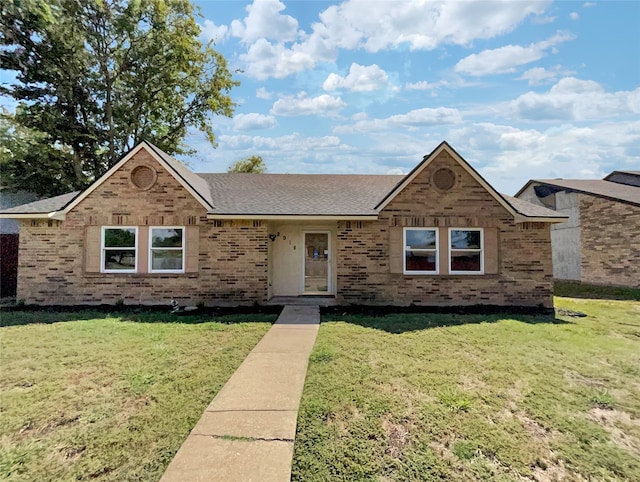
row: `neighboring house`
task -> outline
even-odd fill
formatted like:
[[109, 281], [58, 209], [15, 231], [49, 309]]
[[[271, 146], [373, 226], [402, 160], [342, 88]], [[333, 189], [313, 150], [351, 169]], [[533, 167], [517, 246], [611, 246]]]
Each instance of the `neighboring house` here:
[[553, 209], [570, 217], [566, 223], [554, 225], [551, 230], [554, 275], [556, 279], [581, 281], [585, 283], [636, 287], [640, 287], [640, 171], [614, 171], [602, 180], [531, 180], [516, 194], [516, 198]]
[[124, 302], [128, 304], [164, 304], [175, 298], [182, 303], [221, 305], [263, 303], [277, 296], [323, 295], [333, 297], [338, 304], [436, 305], [440, 306], [483, 305], [553, 306], [550, 224], [567, 220], [563, 214], [497, 193], [455, 150], [443, 142], [408, 175], [195, 174], [150, 143], [142, 142], [86, 190], [28, 204], [1, 212], [0, 216], [18, 219], [21, 224], [18, 297], [29, 303], [70, 305]]
[[[0, 219], [0, 298], [16, 296], [18, 257], [19, 223], [15, 220], [11, 219]], [[17, 192], [8, 192], [0, 187], [0, 210], [9, 208], [33, 201], [37, 199], [37, 195], [34, 193], [21, 191]]]

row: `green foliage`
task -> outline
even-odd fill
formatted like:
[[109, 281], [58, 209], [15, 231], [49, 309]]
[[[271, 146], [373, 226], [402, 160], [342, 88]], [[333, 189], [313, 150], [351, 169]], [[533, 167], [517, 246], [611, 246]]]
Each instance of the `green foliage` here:
[[10, 96], [19, 103], [14, 116], [5, 120], [1, 135], [18, 134], [16, 141], [5, 144], [0, 160], [4, 184], [16, 189], [34, 190], [42, 194], [55, 194], [83, 187], [103, 173], [131, 148], [145, 138], [172, 155], [189, 152], [182, 142], [189, 127], [200, 129], [215, 146], [215, 139], [210, 120], [211, 114], [231, 116], [234, 106], [228, 94], [236, 82], [232, 80], [224, 58], [209, 45], [202, 44], [192, 4], [187, 0], [50, 0], [24, 0], [19, 2], [3, 2], [0, 8], [0, 68], [16, 72], [16, 85], [0, 85], [0, 93]]
[[554, 283], [554, 294], [557, 296], [579, 298], [608, 299], [629, 300], [640, 301], [640, 288], [622, 287], [595, 285], [570, 281], [560, 281], [556, 280]]
[[591, 396], [590, 401], [594, 405], [599, 408], [606, 409], [614, 409], [614, 399], [612, 395], [606, 390], [598, 390]]
[[233, 173], [263, 173], [267, 171], [267, 167], [261, 156], [252, 156], [246, 159], [240, 160], [234, 163], [228, 168], [228, 172]]
[[472, 402], [467, 397], [460, 393], [454, 390], [446, 390], [439, 394], [439, 399], [441, 403], [451, 411], [467, 411], [472, 407]]
[[459, 458], [463, 460], [468, 460], [472, 459], [475, 455], [478, 448], [474, 443], [467, 440], [459, 440], [454, 443], [452, 452]]

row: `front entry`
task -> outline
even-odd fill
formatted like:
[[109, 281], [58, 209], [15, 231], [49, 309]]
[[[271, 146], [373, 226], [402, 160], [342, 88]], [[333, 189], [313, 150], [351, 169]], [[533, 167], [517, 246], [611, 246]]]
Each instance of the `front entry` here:
[[303, 286], [303, 294], [328, 294], [330, 291], [330, 232], [304, 232]]
[[269, 224], [269, 277], [270, 289], [269, 296], [334, 295], [336, 282], [335, 276], [336, 270], [334, 252], [335, 228], [332, 224], [284, 222]]

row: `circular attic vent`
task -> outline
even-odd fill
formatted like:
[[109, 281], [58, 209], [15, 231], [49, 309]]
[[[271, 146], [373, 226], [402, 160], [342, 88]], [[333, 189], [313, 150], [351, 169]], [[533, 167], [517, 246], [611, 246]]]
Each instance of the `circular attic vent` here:
[[448, 191], [454, 186], [456, 179], [456, 175], [451, 169], [447, 168], [440, 168], [433, 173], [432, 180], [434, 186], [438, 189], [442, 191]]
[[147, 166], [137, 166], [131, 173], [131, 180], [134, 185], [140, 189], [146, 190], [152, 187], [155, 183], [157, 175], [155, 171], [151, 168]]

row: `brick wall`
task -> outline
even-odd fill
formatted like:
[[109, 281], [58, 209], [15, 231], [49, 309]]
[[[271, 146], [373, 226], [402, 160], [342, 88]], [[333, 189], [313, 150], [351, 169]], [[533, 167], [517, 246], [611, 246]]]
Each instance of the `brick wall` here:
[[[382, 211], [379, 220], [368, 222], [341, 222], [337, 234], [338, 282], [338, 302], [346, 304], [449, 305], [512, 305], [553, 307], [552, 291], [553, 286], [549, 224], [539, 223], [515, 224], [511, 215], [447, 153], [443, 152]], [[391, 229], [403, 226], [444, 227], [481, 227], [497, 230], [497, 269], [495, 274], [475, 275], [408, 275], [391, 272], [389, 260], [391, 255], [389, 239]], [[431, 184], [431, 174], [440, 167], [450, 167], [457, 175], [456, 185], [447, 193], [439, 193]], [[447, 238], [440, 240], [440, 249], [447, 249]]]
[[581, 194], [579, 202], [581, 225], [581, 249], [582, 253], [581, 264], [582, 281], [586, 283], [614, 285], [634, 287], [640, 287], [640, 207], [593, 196]]
[[[267, 299], [267, 250], [268, 236], [266, 224], [258, 221], [212, 221], [206, 219], [206, 210], [158, 163], [145, 150], [141, 150], [69, 213], [64, 221], [28, 220], [21, 221], [17, 297], [29, 303], [61, 305], [115, 303], [121, 299], [126, 304], [168, 304], [171, 299], [177, 299], [183, 304], [194, 304], [202, 301], [208, 304], [248, 304]], [[199, 227], [199, 268], [196, 272], [184, 274], [111, 274], [87, 272], [85, 256], [87, 226], [99, 226], [104, 225], [139, 226], [139, 230], [151, 226], [179, 226], [194, 225]], [[130, 182], [130, 172], [139, 165], [149, 165], [157, 171], [157, 183], [150, 189], [143, 192]], [[147, 256], [146, 247], [140, 247], [138, 256]]]

